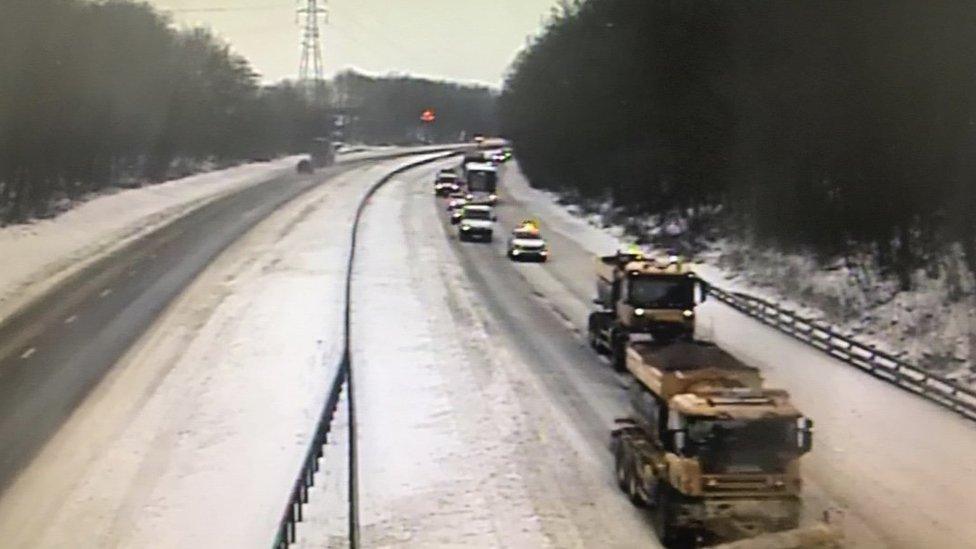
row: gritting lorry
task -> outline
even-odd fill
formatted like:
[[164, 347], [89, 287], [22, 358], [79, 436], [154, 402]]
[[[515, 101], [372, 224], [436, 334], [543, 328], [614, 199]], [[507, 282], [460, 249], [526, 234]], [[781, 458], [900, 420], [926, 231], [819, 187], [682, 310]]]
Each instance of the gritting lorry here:
[[626, 366], [635, 379], [630, 392], [633, 416], [618, 420], [611, 437], [617, 483], [635, 505], [648, 507], [661, 541], [668, 547], [693, 547], [703, 543], [715, 543], [797, 528], [800, 515], [801, 480], [799, 459], [812, 448], [812, 423], [794, 407], [786, 390], [766, 388], [757, 369], [744, 364], [711, 343], [695, 341], [629, 343], [626, 349]]
[[634, 334], [648, 335], [657, 341], [667, 342], [679, 339], [690, 339], [694, 336], [696, 304], [707, 297], [707, 284], [695, 275], [689, 265], [676, 256], [665, 258], [646, 258], [640, 250], [635, 250], [599, 257], [597, 263], [597, 296], [594, 301], [601, 309], [590, 314], [588, 321], [588, 336], [590, 344], [595, 350], [609, 354], [614, 369], [619, 372], [625, 372], [625, 349]]

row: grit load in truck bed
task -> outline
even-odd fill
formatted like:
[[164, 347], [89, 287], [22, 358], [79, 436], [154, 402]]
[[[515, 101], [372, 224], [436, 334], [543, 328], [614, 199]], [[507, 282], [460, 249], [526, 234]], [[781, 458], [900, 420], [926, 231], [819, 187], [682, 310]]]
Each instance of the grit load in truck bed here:
[[626, 350], [626, 367], [635, 378], [631, 391], [632, 417], [620, 420], [611, 437], [617, 482], [634, 504], [648, 507], [662, 543], [670, 547], [687, 547], [751, 537], [760, 534], [798, 528], [801, 508], [799, 495], [802, 487], [799, 458], [812, 448], [812, 423], [794, 407], [786, 390], [766, 388], [757, 369], [747, 366], [713, 344], [699, 341], [629, 343]]

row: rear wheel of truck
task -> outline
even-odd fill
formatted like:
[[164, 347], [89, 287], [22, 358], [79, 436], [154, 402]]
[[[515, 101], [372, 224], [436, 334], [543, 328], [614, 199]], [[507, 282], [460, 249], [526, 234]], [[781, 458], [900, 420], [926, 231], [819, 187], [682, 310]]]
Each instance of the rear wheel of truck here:
[[643, 481], [639, 473], [640, 464], [638, 459], [631, 459], [628, 477], [628, 483], [626, 491], [631, 503], [638, 508], [642, 508], [647, 506], [648, 500]]
[[614, 449], [615, 473], [617, 483], [620, 489], [626, 493], [629, 484], [628, 475], [629, 466], [627, 456], [626, 445], [622, 439], [618, 439]]
[[610, 338], [611, 340], [611, 362], [613, 369], [617, 372], [622, 373], [627, 371], [626, 364], [626, 354], [627, 334], [616, 329], [612, 329]]
[[604, 350], [600, 342], [596, 333], [593, 329], [589, 329], [587, 335], [589, 344], [591, 348], [599, 354], [604, 354]]
[[600, 317], [601, 313], [597, 312], [591, 312], [588, 318], [588, 325], [587, 336], [590, 347], [599, 353], [602, 353], [602, 347], [600, 346], [597, 334], [600, 329]]

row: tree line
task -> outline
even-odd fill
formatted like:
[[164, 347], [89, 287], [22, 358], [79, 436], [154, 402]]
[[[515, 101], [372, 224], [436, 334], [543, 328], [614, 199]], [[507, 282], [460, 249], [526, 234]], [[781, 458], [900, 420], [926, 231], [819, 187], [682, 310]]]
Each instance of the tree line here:
[[725, 227], [775, 246], [834, 255], [867, 247], [907, 285], [910, 273], [951, 242], [963, 244], [971, 267], [976, 268], [976, 108], [976, 4], [946, 0], [827, 1], [813, 2], [771, 0], [593, 0], [563, 3], [541, 35], [516, 58], [498, 106], [504, 132], [514, 140], [524, 169], [535, 185], [609, 199], [633, 212], [680, 216], [701, 224], [720, 210]]
[[[403, 143], [422, 139], [437, 142], [452, 142], [462, 138], [469, 139], [473, 133], [493, 134], [497, 133], [496, 93], [486, 87], [431, 80], [401, 75], [373, 77], [345, 70], [331, 81], [334, 104], [350, 112], [350, 123], [345, 133], [349, 139], [372, 143]], [[425, 124], [420, 121], [421, 112], [431, 109], [437, 117], [433, 123]]]
[[126, 181], [136, 184], [180, 175], [204, 160], [220, 164], [306, 151], [313, 137], [331, 137], [336, 110], [330, 102], [341, 89], [344, 101], [358, 105], [364, 125], [361, 138], [403, 141], [415, 131], [424, 93], [448, 107], [451, 115], [432, 139], [456, 138], [457, 127], [482, 127], [495, 99], [490, 91], [404, 77], [368, 78], [349, 73], [342, 76], [341, 87], [324, 83], [312, 94], [307, 87], [289, 82], [263, 86], [249, 63], [205, 29], [178, 30], [147, 4], [122, 1], [92, 2], [84, 0], [4, 0], [0, 16], [0, 224], [51, 214], [52, 204]]

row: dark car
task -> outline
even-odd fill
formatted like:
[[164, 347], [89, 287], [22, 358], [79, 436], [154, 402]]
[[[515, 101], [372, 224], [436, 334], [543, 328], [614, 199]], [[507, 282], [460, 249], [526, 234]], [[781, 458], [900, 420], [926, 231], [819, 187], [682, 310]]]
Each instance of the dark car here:
[[453, 193], [461, 190], [461, 188], [457, 174], [451, 170], [445, 171], [443, 170], [435, 177], [434, 188], [435, 195], [442, 197], [446, 197]]

